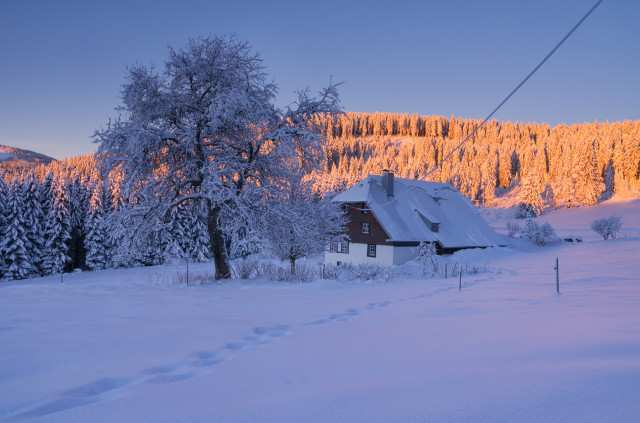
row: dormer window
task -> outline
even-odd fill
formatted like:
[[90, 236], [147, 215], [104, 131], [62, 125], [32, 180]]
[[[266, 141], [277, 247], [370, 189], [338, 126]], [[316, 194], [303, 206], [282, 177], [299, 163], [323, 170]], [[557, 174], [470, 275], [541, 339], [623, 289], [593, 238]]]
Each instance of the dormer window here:
[[431, 232], [438, 232], [439, 230], [439, 226], [440, 222], [435, 222], [428, 218], [422, 213], [416, 209], [415, 211], [416, 211], [427, 227]]

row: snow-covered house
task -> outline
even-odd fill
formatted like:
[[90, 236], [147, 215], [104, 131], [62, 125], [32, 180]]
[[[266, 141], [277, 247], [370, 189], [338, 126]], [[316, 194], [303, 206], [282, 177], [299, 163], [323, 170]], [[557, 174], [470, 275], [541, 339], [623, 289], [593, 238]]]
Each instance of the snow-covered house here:
[[383, 175], [372, 175], [335, 197], [332, 201], [340, 203], [346, 208], [349, 220], [347, 227], [348, 242], [331, 244], [325, 255], [325, 264], [335, 264], [349, 263], [353, 264], [372, 263], [383, 265], [398, 265], [417, 257], [420, 242], [434, 242], [439, 253], [448, 254], [460, 249], [504, 245], [501, 237], [495, 233], [467, 198], [449, 184], [396, 178], [392, 172], [384, 172]]

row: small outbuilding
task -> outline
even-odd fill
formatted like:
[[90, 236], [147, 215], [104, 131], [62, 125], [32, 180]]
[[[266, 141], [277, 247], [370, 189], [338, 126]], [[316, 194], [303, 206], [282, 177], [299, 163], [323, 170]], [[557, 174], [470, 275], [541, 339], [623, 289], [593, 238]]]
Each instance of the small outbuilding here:
[[415, 258], [419, 252], [421, 242], [434, 243], [439, 254], [450, 254], [461, 249], [505, 245], [500, 235], [496, 234], [469, 200], [449, 184], [397, 178], [390, 172], [386, 171], [381, 175], [372, 175], [338, 195], [332, 201], [343, 204], [349, 219], [347, 227], [348, 242], [331, 244], [325, 255], [325, 263], [334, 265], [346, 263], [355, 264], [371, 263], [388, 266], [401, 264]]

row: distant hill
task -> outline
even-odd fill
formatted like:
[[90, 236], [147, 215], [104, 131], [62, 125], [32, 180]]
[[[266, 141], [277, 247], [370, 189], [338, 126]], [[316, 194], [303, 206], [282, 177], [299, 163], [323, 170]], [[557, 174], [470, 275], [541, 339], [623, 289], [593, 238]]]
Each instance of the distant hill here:
[[47, 165], [58, 160], [51, 157], [35, 152], [2, 145], [0, 145], [0, 175], [5, 175], [11, 177], [11, 175], [23, 175], [33, 170], [40, 165]]
[[42, 154], [27, 150], [24, 150], [8, 146], [0, 145], [0, 162], [3, 162], [11, 160], [22, 160], [28, 162], [34, 162], [38, 164], [48, 164], [56, 159]]

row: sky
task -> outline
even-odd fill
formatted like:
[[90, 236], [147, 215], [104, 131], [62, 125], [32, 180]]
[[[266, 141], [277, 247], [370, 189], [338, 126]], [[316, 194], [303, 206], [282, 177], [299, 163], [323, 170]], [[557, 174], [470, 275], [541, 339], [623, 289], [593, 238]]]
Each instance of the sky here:
[[[295, 100], [294, 91], [308, 88], [315, 93], [332, 79], [339, 82], [343, 110], [358, 112], [395, 112], [483, 119], [507, 96], [594, 4], [595, 0], [486, 1], [482, 2], [454, 0], [428, 1], [241, 1], [194, 0], [174, 1], [20, 1], [0, 0], [0, 144], [43, 153], [58, 159], [91, 153], [97, 149], [91, 138], [95, 130], [103, 128], [119, 104], [127, 66], [140, 64], [163, 69], [169, 45], [180, 49], [191, 38], [236, 34], [261, 54], [267, 72], [280, 88], [275, 103], [282, 108]], [[498, 120], [557, 124], [640, 119], [640, 2], [633, 0], [605, 0], [530, 81], [493, 117]]]

